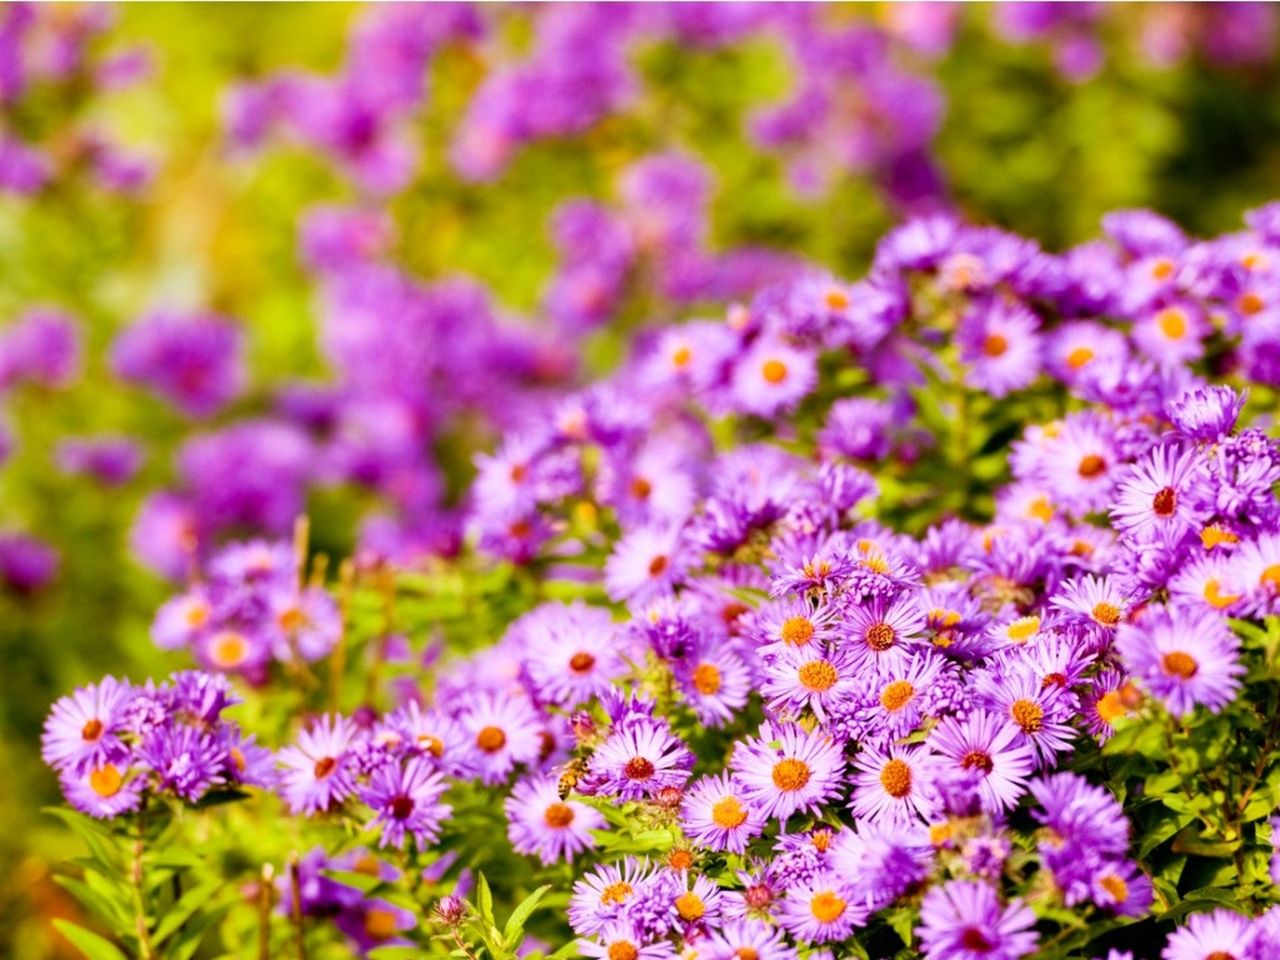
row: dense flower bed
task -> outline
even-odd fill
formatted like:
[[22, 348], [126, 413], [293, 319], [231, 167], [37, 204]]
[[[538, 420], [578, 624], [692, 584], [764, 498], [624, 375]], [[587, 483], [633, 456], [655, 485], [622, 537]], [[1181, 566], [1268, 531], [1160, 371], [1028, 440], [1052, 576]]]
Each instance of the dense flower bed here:
[[[0, 765], [18, 769], [0, 812], [20, 811], [0, 850], [31, 851], [32, 795], [59, 790], [56, 890], [36, 853], [0, 875], [0, 952], [42, 956], [25, 907], [87, 957], [594, 957], [1263, 960], [1280, 954], [1275, 860], [1280, 692], [1280, 448], [1273, 436], [1280, 374], [1280, 205], [1252, 209], [1241, 228], [1202, 240], [1151, 210], [1106, 208], [1150, 201], [1214, 232], [1252, 198], [1280, 195], [1266, 160], [1275, 22], [1268, 6], [904, 5], [877, 10], [801, 5], [382, 6], [359, 12], [325, 58], [306, 52], [316, 7], [270, 16], [252, 7], [211, 70], [196, 8], [109, 11], [14, 4], [0, 12], [0, 311], [2, 479]], [[109, 122], [130, 99], [158, 128], [199, 132], [141, 149]], [[172, 56], [119, 40], [151, 15]]]
[[[1065, 956], [1158, 943], [1170, 922], [1166, 960], [1268, 957], [1280, 944], [1268, 865], [1276, 772], [1275, 653], [1280, 639], [1280, 447], [1264, 433], [1279, 330], [1270, 323], [1280, 270], [1274, 207], [1249, 214], [1247, 231], [1197, 243], [1151, 212], [1113, 214], [1104, 240], [1063, 257], [1046, 254], [1026, 239], [937, 217], [912, 222], [884, 238], [870, 275], [854, 284], [815, 273], [768, 288], [724, 317], [646, 331], [617, 375], [564, 398], [481, 459], [467, 523], [481, 552], [527, 580], [500, 628], [463, 610], [448, 623], [445, 647], [417, 648], [395, 608], [433, 582], [374, 561], [346, 565], [334, 586], [298, 541], [227, 546], [155, 616], [153, 640], [263, 691], [291, 682], [302, 692], [262, 701], [275, 755], [220, 715], [239, 699], [224, 675], [186, 671], [157, 686], [106, 679], [59, 702], [45, 727], [44, 751], [73, 807], [112, 826], [87, 835], [135, 837], [136, 945], [148, 955], [148, 871], [194, 825], [219, 835], [232, 822], [187, 811], [235, 799], [313, 852], [286, 865], [275, 896], [259, 878], [263, 937], [325, 940], [330, 925], [363, 950], [442, 939], [497, 956], [572, 945], [589, 957], [790, 957], [822, 947], [876, 956], [907, 948], [926, 958]], [[1042, 422], [1007, 422], [1010, 396], [1033, 394]], [[494, 925], [494, 888], [500, 905], [532, 892], [504, 932]], [[476, 827], [501, 812], [505, 844]], [[343, 693], [354, 669], [362, 690], [357, 710]], [[270, 922], [272, 900], [294, 925]], [[446, 629], [426, 611], [417, 628]]]

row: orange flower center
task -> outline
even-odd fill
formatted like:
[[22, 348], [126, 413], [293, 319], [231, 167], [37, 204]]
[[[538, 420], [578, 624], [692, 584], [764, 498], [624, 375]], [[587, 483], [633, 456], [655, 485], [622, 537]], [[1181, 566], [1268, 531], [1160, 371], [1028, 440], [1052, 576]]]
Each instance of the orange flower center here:
[[1259, 577], [1259, 586], [1268, 586], [1274, 589], [1280, 589], [1280, 564], [1273, 564], [1264, 569]]
[[89, 775], [88, 781], [91, 789], [100, 797], [107, 798], [115, 795], [123, 785], [123, 778], [121, 773], [115, 765], [107, 764], [93, 770]]
[[1010, 716], [1024, 732], [1031, 733], [1037, 732], [1041, 729], [1044, 715], [1043, 709], [1033, 701], [1025, 699], [1018, 699], [1010, 705]]
[[883, 768], [880, 775], [880, 780], [885, 791], [891, 796], [899, 799], [906, 796], [910, 793], [912, 784], [912, 772], [910, 766], [903, 760], [894, 757]]
[[893, 628], [887, 624], [882, 622], [874, 624], [867, 628], [864, 636], [867, 643], [872, 649], [878, 652], [886, 651], [894, 645], [896, 638], [896, 634]]
[[92, 742], [98, 740], [103, 734], [105, 729], [102, 721], [96, 718], [92, 718], [83, 725], [82, 730], [82, 739], [87, 742]]
[[715, 694], [720, 690], [722, 683], [721, 673], [715, 665], [704, 661], [696, 667], [691, 675], [694, 686], [701, 694], [709, 696]]
[[1031, 517], [1046, 523], [1052, 519], [1055, 511], [1047, 496], [1039, 496], [1031, 501], [1027, 508], [1027, 514]]
[[993, 769], [993, 761], [989, 754], [983, 751], [977, 750], [972, 750], [965, 754], [960, 762], [963, 769], [979, 769], [988, 775]]
[[848, 296], [841, 290], [833, 288], [827, 292], [824, 299], [827, 306], [833, 310], [842, 310], [848, 307], [850, 303]]
[[479, 731], [476, 738], [476, 747], [487, 753], [495, 753], [503, 748], [507, 742], [506, 733], [501, 729], [494, 726], [486, 726]]
[[1239, 298], [1238, 305], [1241, 312], [1247, 315], [1254, 315], [1262, 311], [1266, 305], [1262, 297], [1255, 292], [1249, 291], [1244, 294]]
[[693, 864], [693, 855], [688, 849], [682, 848], [676, 848], [671, 851], [667, 858], [667, 866], [674, 870], [688, 870]]
[[668, 558], [664, 555], [658, 555], [653, 557], [648, 566], [649, 576], [658, 577], [666, 570], [668, 563]]
[[782, 362], [775, 359], [769, 359], [762, 365], [761, 372], [763, 377], [768, 383], [775, 384], [781, 383], [787, 377], [787, 366]]
[[568, 826], [573, 822], [575, 815], [574, 810], [569, 805], [559, 802], [549, 804], [544, 813], [544, 819], [547, 825], [553, 828], [562, 829]]
[[616, 941], [609, 946], [608, 953], [608, 960], [637, 960], [639, 953], [638, 949], [631, 943], [627, 941]]
[[890, 683], [883, 688], [879, 698], [883, 707], [890, 712], [897, 712], [909, 703], [915, 692], [911, 682], [904, 680], [897, 680]]
[[596, 659], [592, 654], [580, 651], [572, 656], [569, 662], [570, 669], [577, 673], [584, 673], [588, 671], [595, 665]]
[[1219, 545], [1238, 542], [1239, 538], [1235, 533], [1220, 527], [1211, 525], [1204, 528], [1201, 532], [1201, 541], [1206, 550], [1210, 550]]
[[427, 733], [417, 735], [416, 740], [419, 748], [438, 758], [442, 756], [444, 751], [444, 743], [440, 737]]
[[987, 334], [982, 346], [982, 350], [988, 357], [997, 358], [1003, 355], [1007, 350], [1009, 345], [1007, 339], [1003, 336], [997, 333]]
[[1129, 891], [1127, 883], [1119, 876], [1115, 874], [1106, 874], [1097, 881], [1100, 887], [1105, 891], [1118, 903], [1123, 903], [1128, 899]]
[[1126, 715], [1127, 710], [1118, 691], [1110, 691], [1099, 698], [1096, 704], [1096, 711], [1099, 717], [1109, 725]]
[[838, 680], [838, 674], [835, 667], [829, 662], [825, 660], [815, 660], [804, 663], [799, 669], [798, 676], [800, 683], [810, 690], [816, 692], [824, 692], [830, 689]]
[[396, 915], [389, 910], [376, 908], [372, 908], [366, 911], [363, 927], [366, 934], [370, 939], [377, 941], [384, 941], [394, 936], [398, 930]]
[[224, 669], [229, 669], [237, 666], [243, 662], [248, 652], [248, 643], [243, 635], [234, 631], [224, 631], [213, 640], [210, 650], [210, 658], [217, 667]]
[[1216, 579], [1210, 579], [1204, 584], [1203, 595], [1206, 602], [1217, 609], [1225, 609], [1241, 598], [1239, 594], [1222, 594], [1220, 582]]
[[772, 779], [776, 787], [785, 791], [798, 791], [808, 783], [811, 776], [811, 772], [806, 762], [793, 758], [786, 758], [775, 764], [772, 773]]
[[810, 906], [812, 916], [821, 923], [825, 924], [834, 922], [845, 912], [846, 902], [834, 893], [829, 891], [824, 891], [817, 894], [812, 898]]
[[783, 642], [792, 646], [804, 646], [813, 638], [815, 631], [814, 624], [805, 616], [794, 616], [784, 622], [780, 632]]
[[646, 479], [642, 477], [636, 477], [631, 480], [630, 489], [631, 494], [636, 500], [646, 501], [652, 492], [652, 484]]
[[1162, 659], [1162, 665], [1165, 672], [1171, 676], [1179, 677], [1184, 680], [1191, 680], [1198, 672], [1198, 663], [1192, 656], [1182, 651], [1173, 651], [1164, 655]]
[[1083, 367], [1093, 360], [1095, 356], [1094, 351], [1087, 347], [1082, 346], [1074, 349], [1066, 356], [1066, 364], [1070, 369], [1077, 370]]
[[1121, 611], [1114, 605], [1104, 601], [1095, 605], [1092, 611], [1092, 616], [1095, 621], [1104, 626], [1113, 627], [1119, 623], [1121, 618]]
[[1169, 307], [1157, 313], [1156, 321], [1163, 334], [1170, 339], [1180, 339], [1186, 334], [1187, 326], [1185, 314], [1179, 308]]
[[1106, 471], [1107, 464], [1104, 458], [1096, 454], [1088, 454], [1081, 459], [1078, 466], [1078, 472], [1081, 477], [1090, 478], [1096, 477]]
[[675, 904], [676, 909], [681, 918], [690, 922], [700, 919], [705, 914], [705, 905], [700, 897], [692, 892], [686, 892], [676, 899]]
[[682, 368], [686, 366], [692, 358], [692, 350], [686, 345], [682, 345], [673, 352], [671, 359], [674, 366], [678, 368]]

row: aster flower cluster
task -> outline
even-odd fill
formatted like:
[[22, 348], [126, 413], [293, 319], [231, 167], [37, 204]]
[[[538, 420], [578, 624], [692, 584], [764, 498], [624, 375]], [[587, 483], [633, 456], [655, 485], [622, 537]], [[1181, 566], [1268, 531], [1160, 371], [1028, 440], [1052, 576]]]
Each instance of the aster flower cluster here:
[[43, 758], [58, 774], [63, 793], [71, 806], [98, 819], [109, 819], [138, 811], [150, 797], [195, 805], [212, 792], [233, 790], [241, 786], [270, 787], [276, 779], [271, 753], [242, 732], [238, 724], [223, 717], [222, 712], [242, 701], [224, 677], [197, 671], [183, 671], [159, 685], [149, 681], [139, 686], [108, 676], [56, 702], [45, 724], [42, 742]]
[[265, 682], [272, 662], [295, 666], [316, 661], [328, 655], [342, 637], [342, 623], [338, 607], [330, 593], [317, 584], [305, 583], [296, 548], [288, 542], [254, 541], [229, 545], [217, 553], [206, 566], [205, 577], [159, 607], [151, 627], [152, 640], [163, 649], [188, 649], [206, 670], [238, 673], [257, 684]]
[[[112, 132], [99, 128], [89, 107], [96, 99], [136, 83], [150, 72], [150, 56], [146, 47], [106, 48], [103, 39], [115, 19], [114, 12], [104, 5], [57, 12], [37, 4], [9, 3], [0, 16], [0, 120], [0, 195], [30, 197], [56, 183], [79, 175], [103, 191], [133, 196], [146, 187], [152, 177], [154, 161], [148, 154], [122, 144]], [[54, 126], [40, 106], [50, 96], [62, 98], [68, 108], [53, 115]]]

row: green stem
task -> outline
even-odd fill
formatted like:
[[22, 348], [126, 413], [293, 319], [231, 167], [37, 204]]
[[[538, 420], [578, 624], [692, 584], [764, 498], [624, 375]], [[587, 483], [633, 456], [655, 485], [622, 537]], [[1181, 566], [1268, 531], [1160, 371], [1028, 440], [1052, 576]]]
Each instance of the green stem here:
[[139, 942], [139, 954], [142, 960], [153, 960], [154, 954], [150, 941], [144, 898], [143, 871], [144, 837], [143, 833], [144, 827], [142, 811], [140, 811], [137, 821], [138, 834], [132, 845], [132, 859], [130, 876], [135, 916], [135, 932]]

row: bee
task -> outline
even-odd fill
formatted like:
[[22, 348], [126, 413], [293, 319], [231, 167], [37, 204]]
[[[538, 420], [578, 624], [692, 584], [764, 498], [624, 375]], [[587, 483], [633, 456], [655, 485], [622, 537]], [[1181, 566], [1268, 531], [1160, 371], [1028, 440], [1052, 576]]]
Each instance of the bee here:
[[584, 757], [574, 757], [563, 766], [558, 782], [558, 794], [561, 801], [566, 800], [578, 783], [587, 772], [588, 766], [588, 760]]

